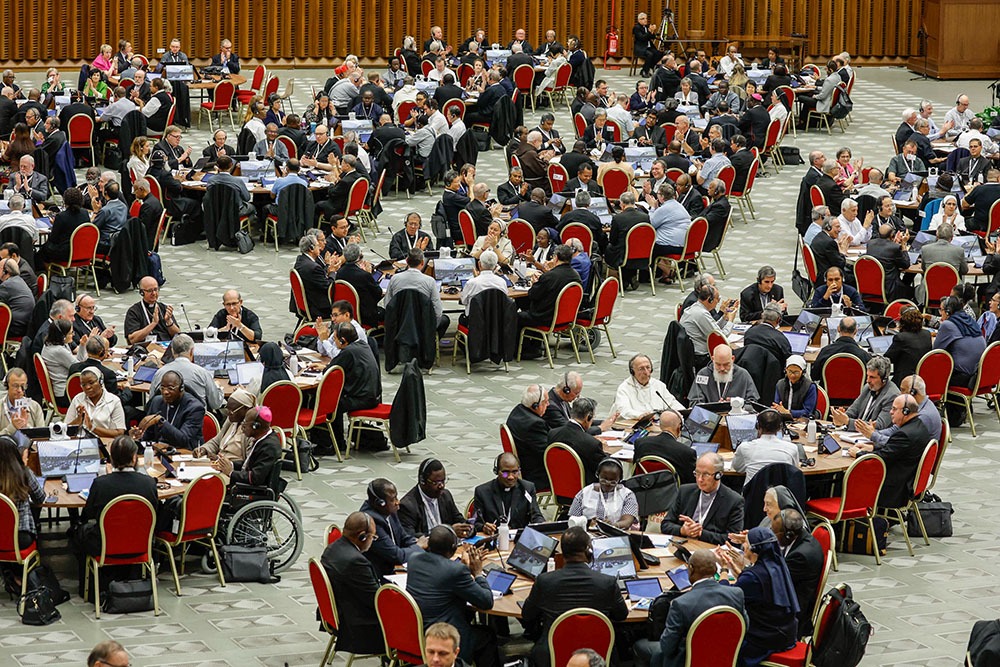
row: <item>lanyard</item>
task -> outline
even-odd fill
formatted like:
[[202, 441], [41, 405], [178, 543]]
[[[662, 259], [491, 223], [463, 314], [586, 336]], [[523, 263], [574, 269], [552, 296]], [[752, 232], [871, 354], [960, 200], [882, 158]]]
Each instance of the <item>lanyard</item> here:
[[717, 379], [716, 382], [717, 388], [719, 395], [719, 401], [723, 400], [726, 394], [723, 392], [727, 391], [729, 386], [730, 386], [731, 382], [724, 383], [726, 385], [721, 385]]

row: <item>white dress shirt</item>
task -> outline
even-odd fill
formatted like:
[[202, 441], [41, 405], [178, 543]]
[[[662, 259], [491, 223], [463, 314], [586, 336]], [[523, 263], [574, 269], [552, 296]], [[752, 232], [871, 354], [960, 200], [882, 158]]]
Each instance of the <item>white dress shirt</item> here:
[[632, 135], [634, 131], [634, 121], [629, 111], [628, 111], [619, 104], [616, 104], [608, 109], [607, 114], [608, 119], [614, 120], [621, 128], [626, 135]]
[[84, 391], [79, 393], [72, 399], [66, 415], [65, 421], [71, 423], [83, 412], [89, 415], [94, 427], [103, 429], [122, 430], [126, 428], [125, 418], [121, 399], [104, 389], [96, 404], [90, 401]]
[[872, 230], [870, 226], [866, 228], [858, 215], [853, 221], [848, 221], [842, 213], [838, 218], [841, 225], [841, 230], [838, 238], [846, 236], [852, 237], [850, 245], [856, 246], [865, 244], [871, 237]]
[[630, 376], [623, 381], [617, 388], [612, 413], [618, 412], [623, 419], [634, 419], [651, 412], [659, 413], [666, 409], [682, 410], [684, 408], [668, 390], [663, 382], [652, 377], [646, 385], [641, 385], [634, 377]]
[[502, 290], [506, 295], [507, 289], [507, 283], [502, 277], [491, 271], [483, 271], [478, 275], [467, 281], [462, 291], [460, 298], [460, 302], [465, 305], [465, 314], [469, 315], [470, 304], [473, 298], [480, 293], [489, 289], [495, 289]]

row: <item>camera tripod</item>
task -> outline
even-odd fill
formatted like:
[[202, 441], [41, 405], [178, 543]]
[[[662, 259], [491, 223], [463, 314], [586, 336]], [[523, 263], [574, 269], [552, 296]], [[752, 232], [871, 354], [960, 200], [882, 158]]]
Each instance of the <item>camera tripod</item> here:
[[[662, 14], [659, 35], [659, 40], [662, 45], [669, 45], [672, 41], [676, 43], [679, 48], [679, 52], [683, 53], [684, 49], [684, 45], [680, 38], [676, 25], [673, 12], [669, 7], [669, 2], [665, 7]], [[672, 36], [672, 40], [667, 38]]]

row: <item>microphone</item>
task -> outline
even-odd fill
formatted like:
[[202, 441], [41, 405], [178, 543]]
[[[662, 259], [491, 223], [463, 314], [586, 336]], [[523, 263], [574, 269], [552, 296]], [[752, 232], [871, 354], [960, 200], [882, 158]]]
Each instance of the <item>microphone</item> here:
[[378, 252], [373, 248], [369, 247], [366, 252], [370, 252], [384, 260], [389, 261], [391, 261], [387, 258]]
[[662, 396], [658, 390], [654, 390], [654, 392], [660, 399], [664, 404], [664, 409], [669, 409], [670, 405], [668, 401]]
[[183, 303], [180, 304], [180, 308], [188, 324], [189, 330], [195, 330], [201, 327], [192, 327], [190, 320], [186, 312], [186, 309]]

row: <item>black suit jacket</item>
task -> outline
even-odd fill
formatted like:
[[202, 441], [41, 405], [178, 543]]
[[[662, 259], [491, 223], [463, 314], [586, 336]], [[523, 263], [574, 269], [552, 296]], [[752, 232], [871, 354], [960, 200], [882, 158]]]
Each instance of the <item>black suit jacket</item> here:
[[692, 219], [699, 217], [701, 213], [705, 210], [704, 200], [702, 198], [702, 193], [695, 187], [690, 187], [687, 191], [682, 194], [678, 193], [678, 200], [689, 214]]
[[434, 90], [433, 99], [438, 103], [439, 108], [443, 109], [445, 103], [453, 99], [462, 99], [464, 90], [456, 85], [440, 85]]
[[580, 276], [570, 264], [559, 264], [543, 274], [530, 289], [527, 296], [529, 310], [532, 321], [549, 325], [555, 312], [556, 301], [561, 290], [567, 285], [574, 282], [580, 282]]
[[342, 537], [325, 548], [321, 557], [321, 563], [330, 581], [337, 607], [339, 624], [335, 649], [358, 654], [370, 654], [384, 651], [384, 643], [374, 603], [375, 593], [381, 584], [381, 580], [373, 565], [352, 542]]
[[927, 136], [915, 130], [909, 135], [908, 140], [914, 141], [917, 145], [917, 156], [927, 166], [931, 166], [931, 161], [938, 158]]
[[583, 465], [584, 477], [584, 482], [587, 483], [597, 479], [597, 468], [601, 461], [607, 456], [604, 451], [602, 442], [582, 429], [579, 423], [572, 421], [565, 425], [549, 432], [548, 440], [549, 444], [558, 442], [567, 445], [578, 454]]
[[698, 94], [699, 106], [704, 106], [711, 95], [711, 91], [707, 79], [700, 73], [689, 72], [687, 76], [692, 81], [692, 89]]
[[892, 363], [893, 367], [892, 381], [899, 387], [902, 379], [915, 373], [917, 362], [934, 347], [930, 331], [922, 328], [920, 332], [900, 331], [895, 335], [891, 344], [885, 355]]
[[356, 169], [346, 173], [344, 173], [339, 180], [328, 188], [328, 201], [331, 206], [333, 211], [337, 214], [345, 214], [349, 203], [350, 192], [353, 184], [364, 175]]
[[532, 483], [538, 489], [548, 489], [549, 483], [544, 465], [543, 456], [548, 443], [549, 426], [543, 418], [519, 403], [511, 411], [507, 418], [506, 424], [513, 438], [522, 471], [522, 478]]
[[158, 414], [164, 416], [164, 420], [157, 425], [149, 428], [147, 434], [158, 439], [163, 442], [179, 448], [193, 449], [203, 443], [203, 423], [205, 412], [205, 405], [193, 394], [185, 391], [181, 396], [178, 407], [172, 405], [170, 411], [171, 419], [166, 421], [167, 405], [161, 394], [149, 400], [146, 411], [147, 415]]
[[[214, 161], [219, 157], [219, 148], [214, 142], [210, 145], [205, 147], [202, 152], [202, 156]], [[224, 145], [223, 149], [226, 155], [230, 157], [237, 155], [237, 151], [235, 147], [228, 145]]]
[[758, 323], [751, 326], [747, 331], [744, 337], [744, 346], [758, 345], [766, 349], [774, 356], [776, 361], [783, 367], [785, 362], [792, 353], [789, 341], [780, 331], [765, 323]]
[[680, 84], [681, 78], [676, 70], [658, 66], [651, 79], [650, 87], [656, 91], [655, 98], [657, 102], [662, 102], [673, 97], [676, 92], [680, 89]]
[[411, 553], [421, 548], [416, 546], [417, 540], [402, 527], [397, 513], [384, 515], [371, 506], [367, 499], [359, 510], [371, 516], [374, 521], [378, 538], [364, 555], [372, 564], [379, 575], [391, 574], [397, 565], [401, 565], [407, 561]]
[[[586, 128], [581, 138], [586, 144], [589, 149], [596, 148], [599, 140], [605, 143], [612, 143], [615, 139], [614, 132], [611, 126], [606, 123], [599, 131], [593, 123]], [[627, 139], [627, 137], [622, 137], [622, 139]], [[624, 134], [624, 128], [622, 133]]]
[[[415, 537], [420, 537], [429, 533], [428, 522], [425, 514], [423, 501], [418, 487], [414, 486], [400, 501], [400, 508], [398, 514], [401, 524], [405, 530]], [[441, 522], [450, 525], [465, 522], [466, 518], [458, 508], [451, 493], [448, 489], [444, 489], [437, 500]]]
[[[804, 235], [806, 231], [811, 223], [811, 214], [812, 206], [810, 196], [810, 192], [811, 186], [817, 182], [821, 174], [816, 168], [810, 166], [800, 182], [799, 192], [797, 201], [796, 228], [800, 235]], [[832, 213], [834, 208], [830, 208]]]
[[149, 242], [151, 246], [155, 241], [154, 236], [156, 233], [163, 210], [162, 204], [158, 198], [150, 195], [143, 200], [139, 210], [138, 218], [146, 230]]
[[725, 233], [726, 226], [730, 217], [732, 208], [727, 196], [724, 195], [709, 203], [709, 206], [704, 209], [700, 215], [708, 221], [708, 230], [704, 246], [704, 252], [708, 252], [717, 249], [722, 240]]
[[380, 369], [369, 342], [359, 339], [342, 348], [340, 352], [330, 363], [327, 368], [337, 365], [343, 369], [344, 373], [343, 396], [351, 399], [352, 409], [370, 409], [376, 407], [380, 401], [382, 393]]
[[[93, 328], [97, 328], [103, 331], [107, 328], [102, 318], [95, 314], [91, 322], [86, 322], [76, 315], [73, 323], [74, 333], [74, 339], [76, 344], [85, 335], [89, 335]], [[108, 340], [108, 347], [114, 347], [118, 340], [117, 334], [113, 334]]]
[[509, 527], [519, 529], [529, 524], [543, 522], [544, 518], [537, 504], [535, 484], [522, 478], [510, 491], [505, 492], [498, 480], [494, 479], [476, 487], [474, 492], [475, 530], [481, 532], [485, 523], [497, 524], [499, 517], [507, 517]]
[[573, 196], [577, 190], [586, 190], [592, 196], [603, 196], [603, 190], [594, 177], [584, 185], [577, 176], [567, 180], [562, 193], [568, 193]]
[[368, 142], [369, 152], [372, 157], [377, 158], [386, 144], [393, 139], [405, 140], [406, 133], [403, 129], [389, 122], [388, 124], [377, 127], [370, 136]]
[[559, 428], [567, 424], [570, 419], [570, 404], [559, 396], [559, 391], [558, 393], [554, 387], [548, 391], [548, 404], [544, 414], [544, 418], [549, 430]]
[[519, 191], [514, 188], [508, 180], [497, 187], [497, 198], [500, 203], [506, 206], [515, 205], [519, 205], [530, 200], [530, 194], [521, 195]]
[[[595, 214], [588, 210], [583, 208], [579, 208], [568, 212], [560, 217], [558, 231], [561, 233], [566, 226], [572, 223], [578, 223], [586, 225], [590, 230], [593, 236], [594, 241], [598, 247], [598, 252], [603, 255], [608, 245], [608, 235], [604, 230], [601, 220]], [[589, 254], [591, 250], [589, 247], [584, 250]]]
[[817, 179], [815, 184], [819, 187], [823, 194], [825, 202], [832, 214], [841, 210], [842, 202], [845, 196], [842, 188], [828, 175], [824, 174]]
[[910, 137], [913, 132], [913, 127], [905, 122], [902, 122], [895, 132], [895, 138], [898, 148], [897, 153], [901, 152], [904, 144]]
[[156, 480], [143, 472], [127, 471], [116, 471], [110, 474], [103, 475], [94, 479], [82, 515], [85, 520], [90, 519], [99, 520], [102, 510], [114, 500], [123, 495], [134, 494], [142, 497], [149, 501], [155, 511], [159, 508], [159, 503], [156, 485]]
[[765, 106], [761, 105], [745, 110], [739, 121], [738, 126], [748, 139], [748, 145], [752, 145], [762, 150], [764, 146], [770, 121], [770, 116]]
[[913, 494], [913, 480], [924, 449], [932, 436], [919, 418], [914, 417], [900, 427], [884, 444], [875, 446], [874, 453], [882, 458], [886, 465], [886, 476], [878, 502], [880, 507], [904, 507]]
[[548, 227], [554, 228], [559, 224], [551, 209], [535, 201], [528, 201], [518, 206], [518, 217], [528, 222], [536, 233], [542, 229]]
[[799, 616], [799, 635], [804, 636], [812, 633], [812, 624], [811, 615], [816, 599], [818, 586], [823, 570], [825, 555], [820, 544], [810, 533], [806, 532], [793, 543], [785, 556], [785, 561], [794, 586], [800, 609]]
[[[722, 544], [726, 540], [729, 533], [739, 532], [743, 529], [744, 503], [742, 496], [724, 485], [720, 484], [714, 501], [702, 523], [703, 531], [699, 540], [715, 544]], [[693, 519], [701, 491], [696, 484], [685, 484], [681, 488], [675, 503], [661, 524], [661, 533], [680, 536], [682, 522], [678, 517], [683, 514]]]
[[612, 220], [608, 244], [605, 256], [607, 264], [614, 267], [620, 266], [624, 259], [626, 237], [630, 229], [638, 224], [650, 222], [648, 214], [635, 207], [624, 210], [614, 216]]
[[816, 286], [825, 285], [825, 272], [832, 266], [836, 266], [842, 269], [846, 266], [846, 258], [841, 252], [836, 240], [826, 233], [821, 231], [813, 239], [810, 244], [815, 260], [817, 273]]
[[[312, 317], [322, 317], [326, 318], [330, 316], [331, 306], [329, 292], [330, 279], [323, 267], [319, 265], [313, 257], [305, 254], [299, 254], [296, 259], [294, 269], [298, 272], [302, 282], [306, 302], [309, 308]], [[295, 313], [294, 302], [290, 311]]]
[[622, 622], [628, 616], [628, 609], [618, 588], [615, 578], [594, 571], [585, 563], [570, 562], [560, 569], [540, 574], [522, 608], [522, 623], [524, 627], [538, 633], [539, 638], [532, 650], [533, 665], [549, 665], [548, 648], [547, 644], [549, 628], [558, 616], [567, 611], [581, 607], [600, 611], [613, 622]]
[[885, 288], [887, 296], [891, 299], [897, 298], [900, 290], [904, 289], [901, 277], [901, 272], [909, 268], [910, 264], [909, 258], [900, 245], [888, 239], [873, 238], [867, 243], [866, 254], [876, 258], [882, 266], [885, 272]]
[[595, 174], [598, 169], [589, 155], [571, 150], [561, 156], [559, 162], [567, 171], [569, 178], [575, 178], [577, 174], [580, 165], [584, 163], [589, 163]]
[[477, 199], [472, 199], [466, 207], [466, 209], [471, 215], [473, 220], [475, 232], [475, 236], [478, 237], [487, 235], [489, 226], [492, 222], [493, 218], [489, 210], [483, 202]]
[[697, 454], [693, 448], [676, 440], [672, 434], [664, 431], [654, 435], [643, 437], [636, 442], [635, 447], [634, 459], [637, 463], [641, 458], [648, 456], [657, 456], [665, 459], [674, 466], [681, 484], [691, 484], [695, 483], [694, 472], [697, 459]]
[[15, 101], [4, 96], [0, 96], [0, 135], [8, 139], [13, 129], [14, 122], [14, 118], [18, 112], [18, 107]]
[[981, 155], [973, 165], [970, 174], [970, 165], [974, 159], [970, 155], [959, 159], [958, 164], [958, 173], [962, 176], [967, 178], [971, 182], [977, 181], [981, 174], [985, 180], [986, 171], [991, 167], [991, 160]]
[[[240, 69], [239, 57], [235, 54], [231, 52], [226, 66], [231, 74], [235, 74], [239, 73]], [[223, 65], [221, 53], [212, 56], [212, 60], [211, 62], [212, 66], [222, 67]]]
[[492, 114], [493, 108], [499, 99], [507, 94], [503, 86], [498, 83], [489, 85], [479, 97], [476, 107], [476, 113], [478, 116], [485, 117]]
[[272, 431], [253, 446], [248, 459], [242, 462], [234, 462], [234, 469], [230, 476], [230, 483], [239, 483], [257, 486], [268, 486], [275, 465], [280, 465], [281, 449], [279, 437]]
[[350, 283], [358, 294], [359, 304], [359, 318], [363, 325], [373, 327], [378, 325], [378, 303], [383, 296], [381, 288], [372, 275], [356, 264], [344, 264], [337, 272], [336, 279]]
[[512, 78], [515, 70], [518, 66], [526, 64], [534, 67], [534, 61], [530, 53], [530, 46], [525, 43], [526, 49], [520, 53], [515, 53], [508, 57], [506, 64], [506, 68], [509, 76]]
[[863, 349], [860, 346], [855, 339], [848, 336], [841, 336], [836, 340], [822, 348], [818, 353], [816, 359], [812, 364], [811, 378], [815, 381], [822, 381], [822, 369], [827, 360], [835, 354], [845, 353], [853, 355], [857, 357], [865, 364], [871, 359], [870, 355]]
[[754, 283], [745, 288], [740, 295], [740, 319], [744, 322], [752, 322], [760, 319], [763, 310], [762, 297], [767, 297], [769, 302], [776, 302], [784, 299], [783, 288], [778, 284], [773, 285], [771, 291], [765, 295], [759, 291], [757, 283]]
[[301, 157], [309, 141], [306, 133], [300, 129], [286, 126], [279, 127], [278, 135], [279, 137], [284, 136], [290, 138], [296, 147], [296, 156]]
[[730, 159], [735, 171], [735, 176], [732, 188], [734, 192], [742, 192], [746, 184], [750, 168], [754, 158], [752, 152], [747, 149], [742, 149], [732, 154]]

